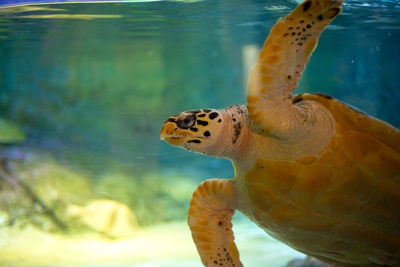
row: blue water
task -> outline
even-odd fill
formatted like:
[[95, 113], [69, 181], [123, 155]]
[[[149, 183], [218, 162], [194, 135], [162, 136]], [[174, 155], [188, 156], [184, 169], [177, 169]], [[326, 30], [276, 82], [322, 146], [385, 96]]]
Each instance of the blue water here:
[[[159, 141], [159, 131], [163, 122], [168, 116], [184, 110], [203, 108], [222, 108], [230, 105], [245, 104], [247, 73], [274, 22], [296, 6], [296, 1], [206, 0], [202, 1], [171, 1], [120, 3], [72, 3], [66, 4], [10, 7], [0, 9], [0, 116], [18, 125], [27, 134], [27, 141], [17, 148], [32, 151], [45, 151], [67, 166], [79, 169], [95, 182], [105, 173], [122, 172], [133, 177], [146, 177], [147, 173], [154, 172], [167, 179], [177, 176], [196, 184], [205, 179], [215, 177], [232, 177], [233, 171], [229, 161], [191, 153]], [[350, 0], [345, 2], [342, 13], [324, 32], [295, 93], [318, 92], [331, 95], [400, 128], [400, 1], [362, 1]], [[141, 219], [145, 225], [161, 223], [150, 216]], [[172, 214], [162, 221], [184, 220], [184, 216]], [[160, 191], [155, 201], [169, 200], [167, 195]], [[185, 213], [188, 203], [174, 207]], [[153, 184], [142, 191], [152, 190]]]
[[[63, 4], [50, 6], [63, 11], [40, 10], [12, 13], [4, 12], [0, 21], [0, 74], [0, 111], [22, 125], [30, 137], [30, 141], [41, 146], [57, 146], [61, 150], [82, 149], [107, 154], [127, 166], [145, 164], [150, 160], [167, 167], [182, 169], [189, 161], [191, 166], [198, 166], [196, 172], [213, 169], [206, 175], [229, 176], [233, 173], [224, 161], [209, 159], [176, 149], [157, 141], [158, 131], [165, 117], [183, 110], [204, 107], [221, 107], [245, 103], [245, 86], [248, 70], [243, 62], [246, 47], [260, 47], [274, 22], [296, 5], [290, 1], [218, 1], [178, 2], [163, 1], [146, 3], [82, 4]], [[324, 33], [296, 92], [322, 92], [332, 95], [396, 126], [400, 126], [398, 110], [400, 75], [400, 30], [400, 7], [398, 1], [346, 1], [343, 12]], [[39, 19], [29, 15], [60, 14], [110, 15], [119, 17], [86, 19], [72, 18]], [[88, 167], [97, 163], [85, 162]]]

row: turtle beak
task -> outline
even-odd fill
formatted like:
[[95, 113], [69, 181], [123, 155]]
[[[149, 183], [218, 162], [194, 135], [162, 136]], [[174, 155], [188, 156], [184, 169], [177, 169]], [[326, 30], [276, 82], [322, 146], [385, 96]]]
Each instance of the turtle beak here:
[[186, 138], [188, 134], [185, 130], [181, 129], [178, 128], [175, 122], [169, 119], [164, 124], [161, 130], [160, 135], [160, 140], [164, 140], [168, 143], [178, 146], [183, 143]]
[[170, 130], [168, 130], [172, 127], [169, 127], [164, 124], [160, 132], [160, 140], [164, 140], [169, 137], [170, 137], [170, 133], [169, 135]]

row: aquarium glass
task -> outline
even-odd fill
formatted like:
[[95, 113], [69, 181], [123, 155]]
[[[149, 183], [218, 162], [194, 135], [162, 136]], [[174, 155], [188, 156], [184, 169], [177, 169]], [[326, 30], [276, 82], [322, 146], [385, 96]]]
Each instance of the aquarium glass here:
[[[290, 0], [198, 0], [62, 3], [39, 3], [7, 0], [0, 2], [0, 266], [202, 266], [185, 220], [192, 193], [203, 180], [211, 178], [231, 178], [234, 174], [230, 161], [192, 153], [160, 141], [159, 133], [165, 119], [182, 111], [203, 108], [219, 108], [246, 103], [246, 84], [249, 71], [270, 29], [277, 19], [289, 13], [298, 3]], [[295, 93], [323, 93], [335, 97], [395, 126], [400, 127], [400, 5], [398, 0], [346, 0], [341, 14], [324, 32]], [[245, 266], [285, 266], [290, 260], [305, 256], [270, 237], [240, 213], [236, 213], [233, 222], [238, 247]]]

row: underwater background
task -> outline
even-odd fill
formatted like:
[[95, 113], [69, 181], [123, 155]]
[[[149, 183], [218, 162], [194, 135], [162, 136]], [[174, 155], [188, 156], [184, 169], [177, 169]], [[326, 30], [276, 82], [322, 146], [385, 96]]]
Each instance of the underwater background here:
[[[223, 108], [230, 105], [245, 103], [247, 75], [270, 29], [278, 18], [286, 15], [298, 2], [288, 0], [148, 1], [101, 3], [68, 3], [29, 5], [10, 5], [24, 1], [0, 1], [0, 266], [201, 266], [185, 222], [191, 195], [201, 181], [210, 178], [229, 178], [234, 175], [230, 161], [195, 154], [169, 145], [159, 140], [159, 132], [165, 118], [181, 111], [202, 108]], [[329, 94], [395, 126], [400, 127], [400, 4], [398, 0], [379, 0], [375, 1], [345, 0], [342, 13], [324, 32], [295, 93], [314, 92]], [[283, 266], [293, 258], [303, 256], [269, 237], [238, 213], [234, 219], [234, 231], [243, 262], [247, 266]]]

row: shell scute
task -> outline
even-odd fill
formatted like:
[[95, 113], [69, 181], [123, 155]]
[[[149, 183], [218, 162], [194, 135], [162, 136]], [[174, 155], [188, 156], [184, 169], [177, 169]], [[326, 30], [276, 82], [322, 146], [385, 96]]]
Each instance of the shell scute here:
[[301, 157], [295, 160], [298, 162], [304, 165], [307, 165], [313, 163], [317, 160], [317, 157], [314, 155], [308, 155]]
[[328, 149], [326, 150], [322, 153], [321, 154], [318, 160], [318, 163], [323, 164], [330, 164], [332, 162], [333, 158], [333, 152], [330, 150]]
[[339, 150], [333, 154], [333, 158], [331, 163], [334, 168], [338, 170], [341, 169], [348, 167], [354, 164], [346, 154], [343, 150]]
[[[300, 96], [303, 100], [310, 100], [315, 101], [321, 104], [330, 111], [338, 124], [339, 132], [346, 132], [347, 130], [360, 132], [375, 138], [379, 140], [380, 144], [384, 144], [390, 147], [399, 153], [400, 153], [400, 133], [398, 129], [378, 119], [369, 116], [365, 113], [342, 102], [334, 98], [328, 99], [316, 94], [311, 94], [305, 93]], [[297, 95], [293, 97], [296, 99]]]
[[288, 203], [283, 203], [279, 205], [274, 207], [264, 216], [268, 217], [264, 219], [269, 220], [276, 224], [280, 225], [284, 225], [290, 223], [292, 223], [294, 219], [295, 220], [304, 215], [304, 211], [293, 205]]
[[363, 158], [358, 164], [363, 168], [369, 171], [379, 178], [379, 182], [378, 180], [377, 183], [381, 183], [389, 181], [392, 183], [391, 187], [397, 187], [400, 192], [400, 162], [398, 154], [389, 147], [384, 146], [379, 148], [381, 149], [375, 153], [371, 153], [363, 157]]
[[366, 157], [379, 153], [382, 146], [380, 142], [375, 138], [371, 136], [364, 133], [353, 131], [348, 131], [343, 137], [343, 148], [348, 155], [356, 162], [360, 162]]
[[334, 136], [331, 140], [331, 144], [330, 142], [329, 146], [332, 150], [334, 152], [338, 151], [341, 147], [342, 145], [342, 141], [340, 136]]
[[262, 184], [266, 186], [272, 190], [282, 193], [288, 192], [295, 182], [299, 172], [302, 168], [302, 165], [296, 162], [279, 161], [271, 160], [267, 160], [261, 158], [257, 160], [256, 167], [249, 172], [246, 177], [247, 182], [256, 182]]
[[271, 207], [275, 206], [279, 203], [281, 203], [282, 199], [277, 194], [272, 191], [267, 187], [263, 185], [253, 183], [248, 186], [249, 192], [249, 196], [253, 204], [252, 206], [252, 210], [253, 216], [257, 217], [261, 214], [266, 213]]
[[[382, 225], [390, 223], [392, 224], [393, 228], [388, 231], [390, 232], [400, 234], [400, 229], [398, 229], [398, 225], [400, 225], [400, 215], [395, 213], [394, 215], [391, 209], [400, 199], [400, 195], [398, 194], [389, 193], [382, 188], [377, 188], [376, 192], [369, 192], [373, 195], [367, 206], [366, 204], [360, 208], [360, 212], [362, 212], [369, 215], [369, 216], [374, 223]], [[384, 218], [388, 218], [389, 217], [391, 218], [391, 222], [387, 222]]]
[[319, 197], [318, 204], [325, 209], [330, 211], [328, 212], [333, 215], [344, 214], [350, 214], [358, 210], [361, 206], [366, 204], [371, 198], [370, 189], [372, 187], [371, 183], [363, 178], [368, 174], [354, 166], [338, 171], [336, 171], [329, 188], [324, 194]]
[[313, 164], [304, 168], [303, 168], [299, 175], [297, 182], [292, 189], [292, 194], [298, 194], [301, 199], [310, 198], [311, 201], [315, 196], [317, 194], [322, 190], [329, 186], [333, 173], [332, 169], [330, 166], [319, 164]]
[[304, 231], [310, 231], [323, 233], [325, 232], [329, 232], [334, 226], [331, 221], [326, 218], [319, 218], [313, 214], [306, 214], [308, 215], [301, 218], [296, 222], [296, 226], [297, 226]]

